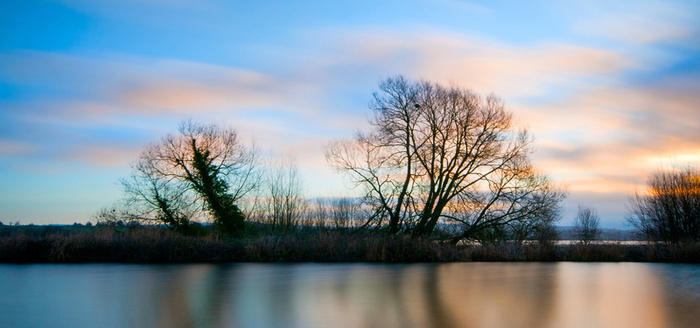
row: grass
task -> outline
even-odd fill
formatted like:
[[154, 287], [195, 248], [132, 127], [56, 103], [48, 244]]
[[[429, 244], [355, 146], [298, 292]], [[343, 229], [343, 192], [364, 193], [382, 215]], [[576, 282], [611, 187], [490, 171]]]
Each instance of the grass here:
[[615, 262], [621, 261], [652, 262], [700, 263], [700, 245], [644, 245], [600, 244], [586, 245], [577, 244], [560, 246], [531, 244], [467, 245], [454, 246], [423, 239], [411, 238], [404, 236], [390, 236], [374, 233], [353, 233], [348, 231], [317, 229], [300, 230], [292, 234], [276, 233], [262, 229], [241, 238], [225, 238], [211, 232], [196, 236], [183, 236], [164, 228], [148, 226], [126, 227], [103, 226], [97, 227], [25, 227], [3, 226], [0, 230], [0, 263], [83, 263], [92, 262], [115, 263], [278, 262], [373, 262], [384, 263], [486, 261], [558, 261]]

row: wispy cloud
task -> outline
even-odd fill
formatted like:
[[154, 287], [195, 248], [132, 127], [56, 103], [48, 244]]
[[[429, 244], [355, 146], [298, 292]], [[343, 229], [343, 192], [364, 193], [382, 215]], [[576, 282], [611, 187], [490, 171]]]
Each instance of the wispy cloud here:
[[[263, 144], [279, 150], [299, 148], [289, 136], [294, 129], [313, 130], [310, 123], [322, 126], [343, 123], [348, 136], [369, 114], [364, 108], [358, 108], [365, 115], [355, 115], [354, 125], [334, 116], [346, 115], [334, 109], [334, 104], [342, 99], [327, 93], [344, 89], [353, 81], [351, 69], [382, 66], [380, 74], [404, 73], [411, 76], [476, 88], [483, 92], [496, 92], [508, 99], [523, 100], [559, 92], [571, 94], [563, 101], [527, 107], [511, 104], [536, 135], [544, 134], [543, 143], [556, 143], [562, 132], [580, 131], [588, 134], [560, 142], [575, 151], [549, 153], [580, 162], [594, 152], [588, 151], [582, 156], [573, 156], [584, 147], [599, 147], [577, 142], [590, 142], [590, 132], [604, 136], [630, 123], [624, 111], [634, 105], [635, 95], [623, 95], [622, 100], [606, 95], [606, 91], [586, 92], [593, 83], [611, 83], [617, 81], [620, 73], [634, 67], [634, 60], [608, 50], [553, 43], [524, 46], [512, 46], [478, 38], [441, 31], [429, 31], [417, 34], [387, 31], [336, 33], [321, 58], [312, 56], [297, 63], [298, 69], [284, 74], [266, 74], [238, 68], [166, 59], [158, 60], [119, 56], [97, 59], [36, 52], [9, 58], [13, 63], [10, 76], [37, 84], [46, 83], [46, 77], [63, 76], [62, 82], [46, 88], [68, 88], [77, 98], [73, 100], [38, 104], [22, 111], [25, 118], [56, 124], [61, 122], [72, 123], [123, 125], [138, 117], [193, 116], [215, 119], [219, 114]], [[281, 109], [307, 118], [307, 126], [295, 126], [288, 122], [278, 120], [272, 124]], [[84, 152], [70, 155], [93, 163], [110, 164], [108, 154]], [[251, 113], [261, 110], [272, 110], [272, 116], [232, 114], [242, 110]], [[323, 138], [320, 131], [295, 133], [300, 136]], [[622, 107], [608, 113], [603, 108], [611, 107], [610, 102]], [[332, 78], [330, 73], [348, 77], [350, 82]], [[304, 156], [322, 161], [322, 156]], [[367, 86], [367, 102], [372, 86]], [[687, 104], [678, 104], [679, 110], [683, 110]], [[565, 82], [568, 88], [560, 89]]]
[[[18, 138], [29, 138], [45, 145], [57, 145], [50, 155], [59, 160], [76, 161], [92, 165], [105, 166], [127, 165], [134, 160], [142, 145], [132, 142], [136, 135], [153, 134], [157, 135], [172, 132], [180, 120], [190, 117], [205, 123], [225, 124], [238, 129], [247, 141], [254, 140], [259, 147], [277, 154], [298, 153], [305, 163], [313, 157], [317, 168], [322, 162], [321, 144], [341, 130], [353, 131], [364, 118], [335, 112], [332, 107], [326, 108], [322, 105], [325, 86], [320, 80], [313, 84], [303, 76], [286, 77], [282, 74], [273, 75], [236, 68], [188, 61], [165, 59], [158, 60], [108, 54], [100, 58], [73, 56], [42, 52], [21, 52], [3, 57], [8, 60], [0, 65], [0, 71], [12, 82], [29, 84], [71, 97], [36, 99], [8, 104], [8, 113], [19, 126], [47, 126], [52, 133], [48, 135], [22, 133]], [[19, 159], [21, 143], [7, 143], [2, 147], [4, 153]], [[98, 141], [86, 142], [84, 138], [93, 138], [96, 130], [105, 131]], [[298, 144], [314, 145], [312, 149]]]
[[612, 51], [596, 48], [590, 48], [564, 43], [545, 43], [526, 46], [514, 46], [476, 37], [436, 30], [418, 32], [372, 31], [333, 32], [329, 39], [343, 39], [342, 44], [336, 44], [338, 58], [328, 65], [350, 69], [361, 67], [379, 67], [378, 73], [392, 71], [447, 83], [453, 82], [485, 92], [493, 92], [510, 97], [538, 96], [551, 92], [551, 87], [566, 83], [569, 88], [594, 81], [608, 81], [615, 78], [614, 74], [635, 66], [634, 59]]
[[85, 163], [100, 166], [112, 166], [127, 167], [135, 162], [138, 158], [142, 145], [136, 144], [96, 144], [91, 145], [83, 145], [74, 147], [61, 156], [67, 161]]
[[[631, 4], [622, 2], [617, 4], [606, 2], [605, 6], [588, 9], [593, 12], [590, 19], [585, 19], [574, 24], [572, 29], [581, 34], [591, 36], [625, 42], [625, 43], [648, 44], [665, 41], [674, 41], [691, 36], [696, 32], [698, 26], [696, 17], [697, 13], [683, 6], [665, 1], [657, 1], [635, 2]], [[603, 13], [602, 8], [606, 8]]]
[[700, 115], [695, 105], [700, 102], [700, 87], [687, 84], [682, 88], [674, 88], [673, 83], [650, 86], [601, 87], [578, 94], [559, 102], [527, 108], [525, 112], [530, 114], [528, 121], [537, 135], [540, 148], [536, 156], [541, 164], [557, 175], [568, 179], [572, 189], [606, 191], [631, 192], [644, 184], [648, 174], [670, 162], [676, 161], [680, 164], [697, 163], [700, 156]]
[[0, 157], [12, 157], [24, 155], [36, 152], [40, 148], [38, 145], [26, 142], [19, 142], [10, 140], [6, 140], [0, 139]]
[[64, 55], [53, 53], [30, 51], [1, 56], [5, 64], [0, 66], [0, 71], [10, 82], [27, 84], [72, 96], [71, 101], [102, 103], [99, 112], [105, 114], [104, 110], [138, 113], [187, 111], [274, 107], [292, 110], [305, 110], [313, 107], [302, 105], [314, 103], [309, 93], [312, 89], [300, 82], [248, 70], [188, 61], [165, 59], [149, 59], [131, 56], [107, 55], [100, 58]]

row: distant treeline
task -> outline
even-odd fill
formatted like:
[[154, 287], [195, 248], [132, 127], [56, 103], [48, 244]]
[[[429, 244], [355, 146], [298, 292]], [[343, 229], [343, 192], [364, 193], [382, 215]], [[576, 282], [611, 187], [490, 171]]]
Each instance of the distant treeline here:
[[[636, 231], [632, 230], [628, 230], [605, 228], [597, 228], [597, 234], [595, 237], [595, 241], [646, 241], [645, 236], [641, 235]], [[558, 226], [556, 240], [565, 240], [578, 241], [580, 240], [579, 227], [575, 226]]]
[[326, 229], [311, 227], [300, 229], [291, 233], [281, 233], [267, 225], [247, 224], [248, 235], [237, 238], [225, 238], [204, 225], [198, 236], [187, 236], [161, 226], [117, 225], [82, 226], [0, 226], [0, 263], [157, 263], [288, 262], [370, 262], [387, 263], [485, 261], [614, 261], [700, 263], [700, 244], [672, 244], [652, 243], [635, 245], [611, 244], [582, 244], [558, 245], [552, 244], [503, 242], [492, 244], [461, 244], [441, 243], [425, 238], [419, 238], [402, 235], [389, 236], [375, 231], [361, 231], [345, 229]]

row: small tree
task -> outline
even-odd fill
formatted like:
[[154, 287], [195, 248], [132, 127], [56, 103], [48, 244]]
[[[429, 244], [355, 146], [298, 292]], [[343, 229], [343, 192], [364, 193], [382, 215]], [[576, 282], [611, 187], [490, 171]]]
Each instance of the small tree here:
[[600, 232], [599, 226], [600, 220], [595, 209], [591, 208], [592, 207], [579, 206], [577, 215], [575, 219], [574, 234], [581, 243], [588, 245], [597, 239]]
[[274, 228], [280, 228], [285, 231], [292, 231], [300, 222], [305, 204], [302, 194], [302, 187], [297, 168], [293, 161], [287, 162], [289, 163], [276, 165], [270, 173], [267, 182], [267, 187], [269, 194], [267, 198], [268, 203], [267, 213]]

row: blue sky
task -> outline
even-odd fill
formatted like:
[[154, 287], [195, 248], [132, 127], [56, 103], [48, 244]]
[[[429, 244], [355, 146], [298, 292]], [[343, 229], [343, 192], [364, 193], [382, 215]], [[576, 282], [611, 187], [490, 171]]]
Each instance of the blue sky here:
[[562, 224], [569, 224], [579, 203], [597, 208], [605, 227], [622, 227], [628, 197], [643, 189], [647, 174], [670, 164], [698, 164], [700, 154], [700, 6], [692, 1], [529, 1], [517, 2], [440, 0], [436, 1], [260, 1], [256, 2], [189, 0], [72, 0], [50, 1], [12, 0], [0, 2], [0, 222], [66, 223], [85, 222], [99, 209], [110, 205], [120, 198], [118, 179], [127, 176], [142, 147], [175, 130], [182, 119], [231, 125], [271, 157], [297, 159], [308, 196], [352, 194], [342, 177], [326, 166], [321, 147], [330, 140], [347, 137], [367, 125], [371, 95], [380, 80], [398, 74], [458, 85], [502, 97], [521, 124], [535, 136], [535, 165], [569, 190]]

